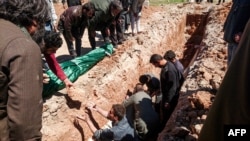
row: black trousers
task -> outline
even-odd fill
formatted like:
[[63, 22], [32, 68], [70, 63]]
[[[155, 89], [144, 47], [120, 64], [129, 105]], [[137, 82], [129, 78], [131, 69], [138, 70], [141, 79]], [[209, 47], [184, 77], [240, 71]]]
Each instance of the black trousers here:
[[95, 49], [96, 48], [95, 33], [96, 31], [100, 31], [105, 43], [109, 43], [110, 42], [110, 38], [109, 37], [106, 33], [105, 28], [101, 28], [91, 29], [88, 28], [88, 36], [90, 44], [92, 49]]
[[129, 26], [127, 25], [131, 23], [128, 23], [129, 19], [128, 20], [129, 15], [128, 17], [128, 13], [127, 11], [123, 11], [116, 17], [118, 18], [116, 18], [114, 23], [110, 25], [109, 30], [110, 28], [110, 39], [113, 45], [117, 45], [118, 42], [122, 42], [125, 38], [124, 37], [124, 33], [127, 27], [125, 26]]
[[[71, 33], [72, 35], [75, 39], [75, 48], [77, 56], [81, 56], [82, 40], [81, 41], [85, 28], [85, 26], [81, 27], [72, 27], [71, 29]], [[74, 51], [74, 45], [73, 41], [72, 41], [68, 38], [66, 33], [64, 29], [64, 25], [63, 21], [60, 20], [58, 24], [58, 30], [63, 33], [64, 38], [66, 42], [69, 53], [72, 55], [72, 54]]]
[[162, 102], [161, 104], [162, 112], [162, 116], [161, 125], [160, 129], [163, 130], [169, 119], [178, 103], [179, 95], [180, 94], [175, 94], [175, 96], [174, 96], [169, 104], [169, 108], [168, 109], [164, 108], [164, 106]]

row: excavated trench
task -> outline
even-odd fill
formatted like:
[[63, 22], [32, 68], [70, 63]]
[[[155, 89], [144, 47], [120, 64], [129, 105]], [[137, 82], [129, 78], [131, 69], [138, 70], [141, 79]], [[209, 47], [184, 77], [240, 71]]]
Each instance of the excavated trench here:
[[[130, 36], [126, 42], [117, 49], [115, 53], [99, 62], [89, 71], [82, 76], [75, 82], [75, 86], [80, 90], [78, 94], [80, 102], [78, 101], [71, 100], [67, 97], [65, 88], [46, 100], [43, 116], [43, 127], [42, 131], [44, 135], [43, 141], [66, 141], [70, 140], [77, 141], [81, 138], [86, 141], [92, 134], [85, 122], [80, 122], [82, 127], [80, 129], [72, 124], [72, 115], [77, 114], [83, 114], [85, 105], [88, 101], [92, 101], [103, 107], [104, 109], [109, 110], [112, 104], [123, 101], [128, 90], [132, 90], [134, 86], [138, 81], [138, 76], [144, 73], [150, 72], [158, 75], [160, 70], [155, 68], [149, 64], [149, 58], [153, 53], [164, 54], [167, 50], [171, 49], [175, 51], [178, 57], [185, 67], [185, 74], [186, 76], [190, 68], [203, 46], [202, 41], [205, 31], [209, 13], [200, 11], [198, 12], [189, 12], [192, 13], [199, 13], [197, 14], [185, 14], [188, 12], [179, 13], [176, 19], [166, 18], [168, 13], [155, 12], [150, 16], [157, 17], [154, 21], [145, 21], [142, 25], [145, 31], [144, 33], [136, 36]], [[93, 113], [93, 117], [98, 121], [99, 127], [104, 126], [108, 121], [96, 113]], [[173, 11], [171, 16], [177, 15], [176, 11]], [[159, 22], [166, 23], [159, 26]]]
[[183, 56], [180, 60], [182, 63], [185, 69], [184, 75], [187, 76], [188, 71], [199, 53], [202, 49], [203, 45], [201, 44], [203, 39], [206, 27], [208, 15], [208, 13], [204, 13], [206, 14], [188, 14], [186, 17], [186, 29], [185, 34], [187, 34], [191, 36], [189, 37], [184, 45]]

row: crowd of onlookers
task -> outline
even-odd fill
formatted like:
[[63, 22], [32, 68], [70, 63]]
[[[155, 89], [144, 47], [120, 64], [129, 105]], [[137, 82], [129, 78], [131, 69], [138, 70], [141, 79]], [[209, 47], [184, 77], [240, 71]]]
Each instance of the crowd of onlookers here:
[[[0, 70], [0, 141], [19, 140], [41, 140], [42, 114], [43, 100], [42, 95], [43, 87], [43, 83], [47, 83], [49, 79], [47, 75], [43, 73], [43, 69], [51, 69], [64, 83], [67, 90], [75, 85], [69, 80], [56, 60], [55, 55], [57, 49], [61, 47], [63, 41], [60, 34], [62, 34], [66, 41], [69, 53], [74, 57], [81, 56], [81, 39], [86, 28], [92, 49], [95, 49], [96, 45], [95, 39], [96, 31], [100, 31], [105, 42], [113, 44], [114, 48], [125, 40], [124, 33], [131, 25], [132, 36], [141, 32], [140, 27], [140, 19], [142, 7], [144, 0], [91, 0], [83, 4], [79, 1], [67, 1], [68, 8], [60, 15], [59, 23], [55, 25], [56, 18], [52, 0], [0, 0], [0, 61], [1, 65]], [[149, 61], [152, 65], [161, 69], [158, 79], [154, 74], [149, 73], [140, 75], [133, 92], [126, 97], [123, 102], [113, 105], [109, 111], [106, 111], [94, 103], [90, 102], [86, 104], [87, 114], [79, 115], [75, 115], [75, 124], [79, 124], [78, 120], [82, 120], [86, 122], [93, 133], [93, 138], [97, 140], [119, 140], [123, 141], [152, 140], [156, 140], [158, 133], [162, 131], [168, 121], [178, 102], [180, 89], [185, 79], [183, 75], [184, 68], [172, 50], [168, 50], [164, 55], [156, 54], [152, 54]], [[247, 102], [249, 91], [247, 86], [249, 79], [249, 45], [250, 41], [249, 36], [250, 25], [249, 21], [250, 13], [250, 0], [233, 0], [232, 6], [224, 25], [224, 39], [228, 44], [228, 71], [223, 82], [214, 106], [208, 118], [209, 119], [202, 130], [200, 138], [201, 141], [210, 140], [223, 140], [222, 128], [224, 124], [249, 124], [249, 102]], [[111, 128], [100, 129], [95, 126], [89, 116], [92, 111], [96, 111], [113, 122]], [[225, 94], [230, 98], [222, 99], [218, 96]], [[234, 103], [230, 110], [226, 107], [230, 107], [231, 103]], [[151, 100], [155, 95], [156, 101]], [[220, 102], [224, 105], [220, 107]], [[41, 61], [43, 56], [44, 62]], [[232, 118], [227, 114], [231, 114]]]
[[[145, 0], [107, 0], [101, 1], [97, 0], [93, 0], [83, 3], [79, 0], [74, 1], [67, 1], [67, 9], [65, 5], [65, 1], [63, 1], [63, 5], [66, 10], [60, 15], [58, 25], [54, 25], [55, 29], [62, 33], [67, 45], [70, 55], [74, 57], [81, 56], [82, 41], [81, 40], [85, 30], [88, 30], [88, 36], [90, 44], [92, 49], [96, 49], [96, 43], [95, 39], [97, 31], [101, 32], [102, 37], [105, 43], [112, 43], [115, 49], [118, 44], [122, 44], [126, 39], [124, 33], [130, 26], [132, 31], [132, 35], [134, 35], [141, 32], [140, 25], [140, 20], [142, 7]], [[57, 16], [52, 12], [51, 13], [55, 16], [51, 16], [51, 21], [56, 21]], [[55, 10], [51, 1], [51, 11], [56, 11]]]

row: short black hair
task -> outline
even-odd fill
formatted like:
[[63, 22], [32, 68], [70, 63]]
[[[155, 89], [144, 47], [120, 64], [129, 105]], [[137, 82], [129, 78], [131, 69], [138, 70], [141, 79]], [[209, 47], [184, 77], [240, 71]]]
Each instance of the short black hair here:
[[38, 30], [32, 37], [35, 42], [42, 48], [44, 48], [45, 46], [46, 49], [55, 47], [58, 48], [62, 46], [63, 42], [62, 37], [61, 37], [59, 32], [53, 31], [46, 31], [43, 27], [43, 29]]
[[63, 41], [61, 37], [59, 32], [53, 31], [45, 31], [44, 38], [45, 46], [48, 50], [48, 48], [56, 47], [58, 48], [62, 46], [63, 42]]
[[86, 11], [90, 11], [93, 10], [94, 12], [95, 9], [94, 4], [90, 2], [88, 2], [82, 5], [83, 10], [84, 9], [86, 9]]
[[150, 59], [150, 63], [155, 64], [153, 63], [157, 63], [161, 60], [164, 59], [161, 55], [157, 54], [152, 54], [154, 55], [151, 55]]
[[149, 75], [144, 74], [139, 77], [139, 82], [143, 84], [147, 83], [148, 82], [150, 78], [149, 79]]
[[176, 57], [176, 55], [174, 51], [170, 50], [166, 51], [166, 53], [164, 55], [164, 59], [168, 60], [169, 61], [170, 61]]
[[48, 17], [49, 13], [48, 5], [46, 1], [44, 0], [5, 0], [3, 1], [1, 0], [0, 5], [0, 18], [6, 19], [6, 20], [10, 21], [15, 24], [18, 25], [26, 27], [26, 26], [30, 26], [33, 24], [33, 20], [35, 20], [40, 27], [41, 28], [43, 28], [46, 21], [46, 17]]

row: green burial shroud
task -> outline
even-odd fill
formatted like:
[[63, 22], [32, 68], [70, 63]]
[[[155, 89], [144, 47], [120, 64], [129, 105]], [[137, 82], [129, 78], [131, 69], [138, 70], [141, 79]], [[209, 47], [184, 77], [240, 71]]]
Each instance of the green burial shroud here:
[[[102, 46], [99, 47], [101, 48], [96, 48], [96, 49], [91, 51], [85, 55], [81, 56], [66, 62], [60, 63], [60, 65], [62, 69], [71, 81], [74, 82], [78, 79], [78, 77], [82, 75], [92, 68], [92, 67], [105, 57], [107, 55], [111, 55], [113, 52], [113, 45], [109, 43]], [[50, 78], [50, 80], [48, 84], [44, 84], [43, 87], [43, 97], [47, 97], [52, 95], [56, 92], [66, 87], [65, 86], [65, 85], [50, 69], [46, 71], [47, 74]]]

